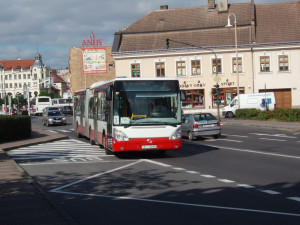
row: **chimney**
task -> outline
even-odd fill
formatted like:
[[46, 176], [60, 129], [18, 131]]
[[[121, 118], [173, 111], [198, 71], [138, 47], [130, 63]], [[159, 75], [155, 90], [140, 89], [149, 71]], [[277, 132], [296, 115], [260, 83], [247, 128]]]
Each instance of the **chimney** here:
[[161, 7], [160, 5], [160, 10], [168, 10], [168, 5], [162, 5]]
[[215, 0], [208, 0], [208, 10], [210, 11], [211, 10], [215, 10]]
[[218, 8], [219, 12], [224, 12], [228, 11], [228, 0], [218, 0]]

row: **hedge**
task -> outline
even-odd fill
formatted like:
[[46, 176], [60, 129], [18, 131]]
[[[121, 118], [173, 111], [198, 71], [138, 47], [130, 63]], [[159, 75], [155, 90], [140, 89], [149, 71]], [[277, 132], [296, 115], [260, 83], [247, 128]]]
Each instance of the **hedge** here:
[[270, 111], [263, 111], [256, 109], [238, 109], [236, 112], [236, 119], [240, 119], [259, 120], [272, 120], [290, 122], [300, 122], [300, 109], [277, 109]]
[[0, 118], [0, 143], [3, 142], [12, 141], [24, 138], [27, 138], [31, 136], [31, 121], [30, 116], [21, 115], [17, 115], [7, 116], [1, 115]]

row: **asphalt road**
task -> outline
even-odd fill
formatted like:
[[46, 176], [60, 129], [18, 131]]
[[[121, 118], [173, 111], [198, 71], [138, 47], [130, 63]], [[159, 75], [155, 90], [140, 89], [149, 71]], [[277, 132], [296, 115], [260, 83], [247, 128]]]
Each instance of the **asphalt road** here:
[[33, 126], [69, 135], [71, 139], [9, 151], [11, 156], [33, 177], [57, 204], [66, 213], [78, 224], [138, 224], [179, 224], [290, 224], [300, 224], [300, 133], [253, 127], [227, 126], [222, 126], [222, 137], [218, 139], [208, 138], [197, 140], [192, 142], [185, 139], [182, 150], [168, 153], [163, 158], [151, 153], [134, 153], [117, 156], [106, 156], [104, 150], [96, 146], [91, 146], [85, 138], [77, 139], [71, 125], [71, 117], [67, 126], [42, 127], [40, 118], [33, 117]]

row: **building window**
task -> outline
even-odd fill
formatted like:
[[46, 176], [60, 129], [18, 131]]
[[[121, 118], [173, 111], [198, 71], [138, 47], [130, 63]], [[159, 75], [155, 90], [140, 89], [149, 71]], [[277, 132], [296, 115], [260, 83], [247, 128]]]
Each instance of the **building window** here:
[[222, 62], [221, 58], [216, 58], [218, 59], [213, 58], [212, 61], [212, 74], [214, 74], [218, 73], [218, 74], [222, 73]]
[[279, 71], [287, 71], [289, 70], [288, 61], [288, 56], [286, 55], [280, 55], [279, 57], [278, 55], [279, 65]]
[[37, 74], [34, 74], [34, 80], [37, 80]]
[[159, 77], [165, 77], [165, 63], [163, 62], [157, 62], [156, 64], [155, 62], [156, 72], [156, 76]]
[[30, 79], [30, 74], [27, 74], [27, 79]]
[[196, 75], [201, 75], [201, 67], [200, 60], [192, 60], [191, 63], [192, 74], [193, 76]]
[[14, 78], [15, 81], [17, 79], [17, 75], [15, 73]]
[[140, 77], [140, 64], [138, 63], [136, 64], [131, 64], [131, 76], [134, 77]]
[[268, 56], [260, 56], [260, 72], [269, 72], [270, 70], [270, 57]]
[[26, 79], [26, 74], [23, 74], [23, 79]]
[[233, 73], [237, 73], [237, 66], [238, 68], [238, 72], [241, 73], [242, 71], [242, 58], [240, 57], [237, 58], [238, 60], [237, 64], [236, 61], [236, 57], [233, 57], [232, 60], [232, 69]]
[[8, 88], [8, 84], [6, 82], [5, 87], [6, 88]]
[[21, 74], [18, 74], [18, 78], [20, 81], [21, 77]]
[[19, 83], [19, 88], [22, 88], [22, 83]]
[[12, 88], [12, 83], [11, 84], [10, 82], [9, 87]]
[[9, 75], [9, 80], [12, 80], [12, 75]]
[[182, 106], [185, 108], [204, 107], [204, 89], [200, 89], [196, 90], [186, 90], [186, 101], [184, 102], [182, 102]]
[[177, 76], [186, 76], [186, 65], [185, 61], [178, 61], [177, 60], [176, 65]]

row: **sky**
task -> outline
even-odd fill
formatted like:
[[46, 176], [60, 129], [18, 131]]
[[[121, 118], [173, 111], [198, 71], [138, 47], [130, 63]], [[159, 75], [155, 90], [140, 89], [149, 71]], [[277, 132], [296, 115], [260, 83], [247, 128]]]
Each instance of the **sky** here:
[[[127, 27], [151, 11], [159, 10], [161, 5], [168, 5], [169, 9], [190, 7], [207, 5], [207, 0], [106, 0], [8, 0], [10, 1], [0, 0], [0, 60], [33, 59], [37, 51], [41, 54], [43, 63], [53, 69], [64, 69], [68, 67], [69, 49], [73, 47], [81, 47], [83, 40], [89, 40], [92, 31], [95, 35], [95, 39], [102, 39], [102, 46], [112, 46], [115, 32]], [[285, 0], [255, 0], [255, 4], [282, 2]], [[236, 3], [249, 2], [252, 0], [228, 0], [228, 3]]]

